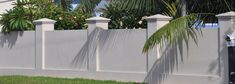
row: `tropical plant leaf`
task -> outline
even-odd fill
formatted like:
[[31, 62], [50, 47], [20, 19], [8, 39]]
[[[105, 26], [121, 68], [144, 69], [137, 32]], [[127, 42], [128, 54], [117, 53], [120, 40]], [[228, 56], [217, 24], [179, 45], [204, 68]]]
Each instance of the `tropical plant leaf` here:
[[27, 30], [32, 30], [34, 29], [34, 25], [28, 18], [27, 20], [28, 16], [26, 16], [26, 13], [24, 8], [22, 7], [13, 7], [15, 8], [11, 9], [5, 13], [0, 15], [3, 17], [0, 20], [0, 24], [3, 25], [2, 29], [1, 31], [5, 33], [10, 33], [12, 31], [16, 31], [16, 30], [20, 31]]
[[92, 14], [94, 13], [94, 10], [97, 5], [97, 3], [98, 5], [101, 0], [80, 0], [80, 4], [78, 10], [82, 10], [80, 11]]
[[147, 15], [155, 14], [160, 11], [159, 10], [158, 4], [160, 0], [112, 0], [112, 4], [113, 3], [120, 5], [118, 7], [119, 9], [130, 10], [135, 10], [136, 12], [136, 14]]
[[191, 38], [196, 39], [197, 34], [195, 32], [196, 29], [192, 27], [196, 27], [193, 25], [200, 24], [201, 22], [198, 18], [199, 15], [197, 14], [191, 14], [189, 15], [183, 16], [179, 18], [177, 18], [173, 20], [169, 23], [164, 26], [154, 33], [145, 43], [143, 50], [143, 52], [146, 52], [153, 48], [156, 44], [163, 44], [163, 42], [169, 42], [169, 45], [171, 45], [179, 41], [185, 41], [185, 43], [188, 43], [189, 37], [193, 37]]

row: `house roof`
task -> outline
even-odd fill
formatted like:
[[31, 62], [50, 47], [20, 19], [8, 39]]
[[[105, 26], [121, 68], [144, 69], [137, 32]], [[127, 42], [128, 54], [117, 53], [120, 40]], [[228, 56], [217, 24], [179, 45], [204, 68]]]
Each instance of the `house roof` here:
[[15, 0], [0, 0], [0, 3], [8, 2], [13, 1]]
[[5, 10], [8, 10], [14, 7], [14, 5], [12, 5], [14, 1], [15, 2], [17, 0], [0, 0], [0, 7], [1, 5], [0, 10], [0, 14], [1, 14], [5, 12], [7, 11]]

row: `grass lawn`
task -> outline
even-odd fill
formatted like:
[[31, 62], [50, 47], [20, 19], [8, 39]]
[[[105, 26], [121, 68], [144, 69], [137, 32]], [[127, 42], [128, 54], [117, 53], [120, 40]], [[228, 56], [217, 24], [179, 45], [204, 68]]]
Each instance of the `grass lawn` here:
[[135, 84], [137, 83], [129, 82], [125, 82], [109, 81], [104, 81], [96, 80], [80, 79], [76, 79], [78, 78], [74, 79], [60, 78], [44, 77], [37, 77], [21, 76], [0, 76], [0, 84]]

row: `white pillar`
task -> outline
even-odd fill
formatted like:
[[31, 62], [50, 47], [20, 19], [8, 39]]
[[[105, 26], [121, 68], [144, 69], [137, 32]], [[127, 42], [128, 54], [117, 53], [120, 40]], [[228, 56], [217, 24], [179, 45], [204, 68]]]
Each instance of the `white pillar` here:
[[108, 22], [111, 20], [106, 18], [100, 17], [93, 17], [88, 19], [87, 18], [88, 30], [88, 70], [91, 71], [99, 71], [99, 32], [103, 30], [107, 30], [108, 28]]
[[150, 16], [146, 18], [146, 19], [148, 23], [147, 27], [148, 27], [147, 31], [148, 33], [148, 37], [149, 37], [155, 32], [162, 27], [168, 23], [169, 23], [169, 21], [173, 18], [171, 17], [166, 16], [159, 14], [151, 16]]
[[[173, 18], [171, 17], [166, 16], [159, 14], [151, 16], [150, 16], [146, 18], [147, 22], [148, 22], [147, 29], [147, 34], [148, 38], [159, 29], [168, 23], [169, 23], [169, 21]], [[160, 58], [161, 55], [159, 49], [160, 51], [160, 48], [158, 44], [157, 46], [152, 49], [152, 50], [148, 52], [148, 59], [147, 57], [148, 61], [148, 68], [147, 68], [148, 70], [152, 67], [156, 60]]]
[[220, 70], [221, 72], [220, 74], [224, 81], [225, 81], [224, 84], [227, 83], [228, 83], [229, 76], [228, 73], [229, 75], [228, 68], [229, 70], [228, 59], [228, 49], [226, 45], [226, 41], [225, 39], [228, 34], [235, 34], [235, 12], [228, 12], [226, 13], [225, 13], [217, 15], [219, 23], [220, 28], [219, 29], [218, 35], [219, 37], [218, 36], [219, 42], [219, 50], [218, 50], [220, 57], [220, 67], [218, 67], [222, 70]]
[[2, 26], [0, 24], [0, 33], [2, 30]]
[[54, 31], [54, 24], [56, 21], [45, 18], [41, 19], [33, 21], [34, 22], [36, 26], [35, 31], [35, 43], [36, 47], [35, 45], [36, 51], [36, 69], [43, 69], [45, 68], [44, 65], [45, 49], [45, 31]]
[[[2, 31], [2, 27], [3, 27], [0, 23], [0, 33]], [[0, 19], [2, 19], [2, 16], [0, 16]]]

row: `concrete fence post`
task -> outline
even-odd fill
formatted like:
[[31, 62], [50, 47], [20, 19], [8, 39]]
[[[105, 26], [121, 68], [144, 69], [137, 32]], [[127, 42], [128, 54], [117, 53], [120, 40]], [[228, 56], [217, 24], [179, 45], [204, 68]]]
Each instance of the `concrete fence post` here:
[[50, 19], [44, 18], [42, 19], [41, 19], [33, 21], [34, 22], [36, 26], [35, 31], [35, 40], [36, 56], [36, 69], [42, 69], [46, 68], [44, 66], [45, 48], [45, 31], [54, 31], [54, 24], [56, 21]]
[[219, 49], [218, 51], [220, 56], [221, 64], [220, 63], [221, 67], [220, 65], [221, 70], [221, 74], [219, 74], [223, 77], [224, 81], [226, 81], [227, 84], [229, 79], [228, 76], [229, 78], [229, 71], [228, 73], [229, 69], [228, 71], [229, 68], [228, 59], [229, 61], [228, 56], [228, 49], [227, 47], [225, 38], [226, 38], [228, 34], [235, 34], [235, 12], [231, 11], [232, 12], [229, 12], [217, 15], [219, 23], [220, 28], [217, 30], [219, 30], [218, 35], [219, 43], [218, 47]]
[[225, 37], [227, 34], [235, 34], [235, 27], [234, 29], [235, 25], [235, 12], [226, 12], [228, 13], [224, 13], [217, 15], [216, 15], [218, 19], [220, 28], [221, 35], [223, 33]]
[[88, 29], [88, 70], [91, 71], [99, 71], [99, 41], [98, 41], [100, 37], [99, 36], [99, 32], [103, 30], [107, 30], [108, 28], [108, 22], [111, 20], [106, 18], [100, 17], [91, 17], [93, 18], [88, 18], [87, 21], [88, 27], [87, 31]]
[[[148, 20], [146, 21], [148, 22], [147, 27], [147, 37], [150, 38], [152, 34], [162, 27], [168, 23], [169, 23], [169, 21], [173, 18], [171, 17], [166, 16], [159, 14], [155, 14], [157, 15], [150, 16], [144, 19]], [[156, 60], [159, 58], [160, 58], [160, 50], [158, 45], [157, 47], [155, 47], [152, 51], [148, 52], [148, 67], [151, 68]]]

